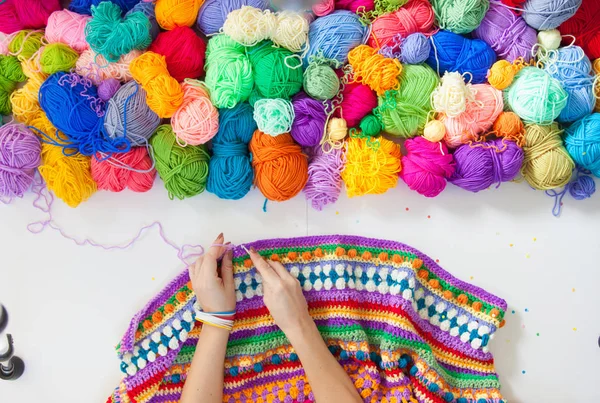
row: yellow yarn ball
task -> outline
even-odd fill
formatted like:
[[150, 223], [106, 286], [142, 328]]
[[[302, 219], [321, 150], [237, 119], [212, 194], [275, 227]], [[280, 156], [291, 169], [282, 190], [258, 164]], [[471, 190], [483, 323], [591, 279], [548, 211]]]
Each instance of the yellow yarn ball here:
[[342, 174], [342, 178], [345, 183], [348, 197], [361, 196], [367, 194], [381, 194], [396, 186], [398, 179], [398, 175], [401, 170], [401, 151], [399, 145], [391, 141], [384, 138], [379, 138], [375, 144], [369, 144], [367, 138], [350, 138], [346, 144], [346, 164]]
[[488, 74], [488, 81], [490, 85], [499, 90], [503, 90], [509, 87], [512, 83], [514, 79], [516, 74], [516, 70], [514, 65], [509, 62], [505, 60], [500, 60], [493, 64]]
[[196, 21], [200, 7], [204, 0], [157, 0], [155, 7], [156, 20], [161, 27], [166, 30], [171, 30], [177, 27], [181, 27], [186, 26], [191, 27]]
[[595, 86], [596, 103], [595, 110], [596, 112], [600, 112], [600, 58], [596, 59], [593, 63], [593, 69], [596, 75]]
[[446, 127], [441, 121], [437, 120], [430, 120], [425, 126], [423, 136], [425, 138], [431, 142], [437, 142], [441, 141], [444, 137], [446, 133]]
[[269, 10], [264, 11], [254, 7], [248, 6], [244, 6], [241, 8], [230, 12], [223, 26], [223, 32], [235, 41], [245, 46], [253, 46], [264, 40], [271, 38], [272, 33], [277, 25], [277, 17]]
[[286, 48], [295, 53], [301, 52], [307, 40], [309, 25], [309, 21], [305, 18], [304, 13], [292, 11], [284, 11], [277, 13], [276, 26], [272, 33], [271, 39], [276, 44]]
[[328, 123], [327, 130], [327, 137], [330, 142], [334, 143], [338, 143], [344, 139], [347, 135], [348, 131], [347, 122], [342, 118], [331, 118]]

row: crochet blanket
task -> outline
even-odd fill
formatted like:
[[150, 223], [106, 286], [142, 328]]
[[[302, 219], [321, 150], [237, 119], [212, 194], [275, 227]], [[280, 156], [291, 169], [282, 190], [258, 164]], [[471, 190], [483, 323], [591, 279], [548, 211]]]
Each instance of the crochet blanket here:
[[[301, 282], [311, 314], [331, 352], [350, 376], [365, 402], [405, 403], [412, 402], [502, 403], [500, 386], [488, 345], [496, 329], [504, 324], [505, 301], [479, 288], [456, 279], [423, 253], [401, 243], [350, 236], [322, 236], [289, 239], [274, 239], [245, 244], [248, 249], [251, 245], [263, 256], [281, 262]], [[237, 313], [224, 364], [224, 403], [314, 403], [314, 397], [298, 358], [284, 334], [277, 328], [263, 303], [261, 279], [244, 249], [239, 246], [234, 249], [234, 267], [237, 303]], [[109, 398], [108, 403], [141, 403], [178, 402], [201, 329], [201, 324], [195, 322], [193, 305], [196, 299], [185, 271], [175, 279], [135, 316], [117, 349], [125, 377]]]

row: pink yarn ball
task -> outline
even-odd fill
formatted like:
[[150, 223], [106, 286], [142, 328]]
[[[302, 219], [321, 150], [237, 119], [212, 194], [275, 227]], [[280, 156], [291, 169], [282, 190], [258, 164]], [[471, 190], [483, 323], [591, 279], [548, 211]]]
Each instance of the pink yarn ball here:
[[393, 12], [381, 16], [375, 19], [372, 24], [372, 32], [370, 36], [368, 44], [374, 48], [379, 48], [385, 45], [389, 45], [393, 44], [393, 40], [398, 36], [405, 38], [409, 35], [418, 32], [425, 34], [429, 34], [433, 32], [433, 27], [435, 20], [435, 16], [431, 4], [426, 0], [411, 0], [404, 6]]
[[133, 50], [126, 54], [121, 56], [117, 62], [109, 63], [102, 55], [96, 54], [93, 50], [89, 49], [82, 53], [76, 63], [75, 72], [80, 75], [89, 79], [97, 86], [104, 80], [111, 78], [115, 78], [123, 83], [131, 81], [133, 79], [129, 69], [129, 64], [144, 52], [137, 50]]
[[355, 14], [359, 8], [363, 7], [364, 11], [370, 11], [375, 8], [375, 4], [374, 0], [335, 0], [335, 9], [340, 9], [352, 11]]
[[327, 15], [334, 11], [335, 7], [335, 5], [334, 0], [323, 0], [318, 3], [312, 6], [312, 10], [316, 16], [322, 16]]
[[219, 126], [219, 117], [217, 109], [212, 104], [208, 93], [203, 86], [193, 83], [200, 83], [194, 80], [183, 82], [182, 87], [184, 94], [183, 102], [179, 109], [172, 115], [171, 122], [173, 130], [178, 139], [178, 143], [184, 145], [196, 145], [205, 144], [217, 134]]
[[65, 9], [64, 10], [56, 11], [50, 15], [45, 33], [46, 38], [49, 43], [65, 43], [79, 53], [81, 53], [90, 48], [85, 37], [85, 26], [92, 16], [78, 14]]
[[487, 84], [476, 84], [471, 87], [474, 94], [475, 101], [467, 103], [465, 112], [456, 117], [449, 117], [444, 114], [439, 115], [439, 120], [446, 126], [446, 133], [444, 140], [449, 147], [455, 148], [461, 145], [477, 140], [479, 135], [484, 133], [492, 127], [497, 118], [503, 110], [504, 106], [502, 92]]
[[409, 187], [411, 189], [427, 197], [434, 197], [441, 193], [446, 187], [447, 179], [451, 177], [455, 170], [455, 165], [453, 157], [443, 143], [437, 143], [431, 142], [422, 137], [414, 137], [416, 138], [406, 140], [404, 144], [407, 152], [402, 158], [402, 170], [399, 175]]
[[0, 32], [9, 34], [26, 29], [36, 29], [45, 27], [49, 16], [53, 12], [61, 9], [60, 0], [4, 0], [0, 6]]
[[357, 127], [361, 119], [370, 113], [378, 104], [377, 96], [369, 87], [359, 83], [350, 83], [345, 85], [345, 87], [342, 93], [343, 99], [340, 105], [340, 108], [336, 110], [336, 117], [341, 117], [345, 119], [347, 123], [347, 127]]

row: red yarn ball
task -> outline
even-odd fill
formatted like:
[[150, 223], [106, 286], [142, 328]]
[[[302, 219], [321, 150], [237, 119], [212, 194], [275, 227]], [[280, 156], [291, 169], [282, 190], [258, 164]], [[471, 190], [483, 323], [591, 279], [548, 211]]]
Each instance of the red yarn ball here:
[[354, 127], [358, 126], [362, 118], [369, 114], [378, 104], [377, 96], [368, 86], [358, 83], [350, 83], [345, 85], [344, 89], [342, 92], [343, 99], [339, 107], [336, 111], [336, 117], [340, 117], [345, 119], [348, 127]]
[[197, 79], [203, 74], [205, 58], [206, 46], [205, 42], [190, 28], [186, 26], [182, 27], [178, 27], [172, 30], [160, 33], [152, 44], [148, 50], [165, 56], [169, 73], [178, 81], [182, 81], [187, 78]]
[[[600, 22], [600, 0], [583, 0], [582, 4], [573, 17], [566, 21], [558, 28], [562, 35], [573, 35], [576, 39], [575, 44], [581, 46], [588, 57], [593, 60], [600, 57]], [[572, 38], [568, 37], [563, 37], [563, 44], [565, 46], [571, 43]]]
[[445, 189], [447, 181], [455, 171], [455, 165], [453, 157], [448, 151], [446, 145], [441, 142], [431, 142], [423, 137], [417, 137], [415, 138], [406, 140], [404, 145], [407, 151], [406, 155], [402, 156], [402, 170], [399, 175], [410, 188], [427, 197], [435, 197]]
[[4, 0], [0, 6], [0, 31], [6, 34], [10, 34], [25, 29], [33, 29], [44, 28], [47, 24], [48, 18], [52, 12], [57, 11], [61, 9], [60, 0]]
[[[525, 0], [501, 0], [501, 2], [510, 7], [518, 9], [523, 9], [524, 3], [527, 1]], [[522, 12], [518, 10], [513, 10], [515, 13], [519, 14]]]
[[91, 159], [91, 171], [93, 179], [97, 184], [99, 189], [114, 192], [122, 192], [126, 187], [136, 192], [147, 192], [152, 188], [157, 171], [153, 169], [149, 172], [137, 172], [131, 169], [139, 171], [148, 171], [152, 166], [152, 161], [145, 147], [136, 147], [125, 153], [114, 153], [111, 158], [102, 160], [103, 156], [97, 153], [96, 157]]

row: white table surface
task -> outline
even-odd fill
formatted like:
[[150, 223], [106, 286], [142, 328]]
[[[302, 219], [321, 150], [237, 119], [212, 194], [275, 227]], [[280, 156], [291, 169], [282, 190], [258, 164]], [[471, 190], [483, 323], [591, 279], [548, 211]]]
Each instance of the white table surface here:
[[[263, 198], [256, 189], [242, 201], [222, 201], [207, 193], [185, 201], [170, 201], [159, 180], [152, 191], [146, 194], [100, 192], [75, 210], [58, 201], [54, 206], [55, 221], [68, 233], [83, 240], [86, 236], [101, 242], [119, 244], [132, 237], [139, 227], [159, 219], [174, 242], [209, 244], [221, 230], [234, 244], [265, 238], [341, 233], [396, 240], [412, 245], [437, 260], [448, 271], [508, 300], [507, 326], [499, 330], [491, 344], [506, 399], [512, 402], [600, 402], [600, 349], [598, 345], [600, 297], [600, 196], [581, 202], [566, 197], [564, 214], [558, 220], [550, 212], [553, 200], [523, 184], [508, 184], [474, 195], [450, 185], [440, 197], [430, 200], [410, 191], [403, 183], [385, 195], [341, 200], [321, 213], [310, 209], [302, 196], [284, 203], [268, 203], [268, 213], [262, 212]], [[10, 311], [9, 331], [14, 335], [17, 353], [27, 362], [25, 375], [17, 382], [0, 382], [1, 403], [104, 402], [121, 377], [114, 348], [133, 314], [183, 268], [173, 250], [163, 243], [154, 229], [135, 246], [125, 251], [106, 251], [88, 246], [80, 247], [50, 229], [37, 236], [27, 232], [26, 225], [45, 216], [33, 208], [31, 195], [8, 206], [0, 205], [0, 299]]]

